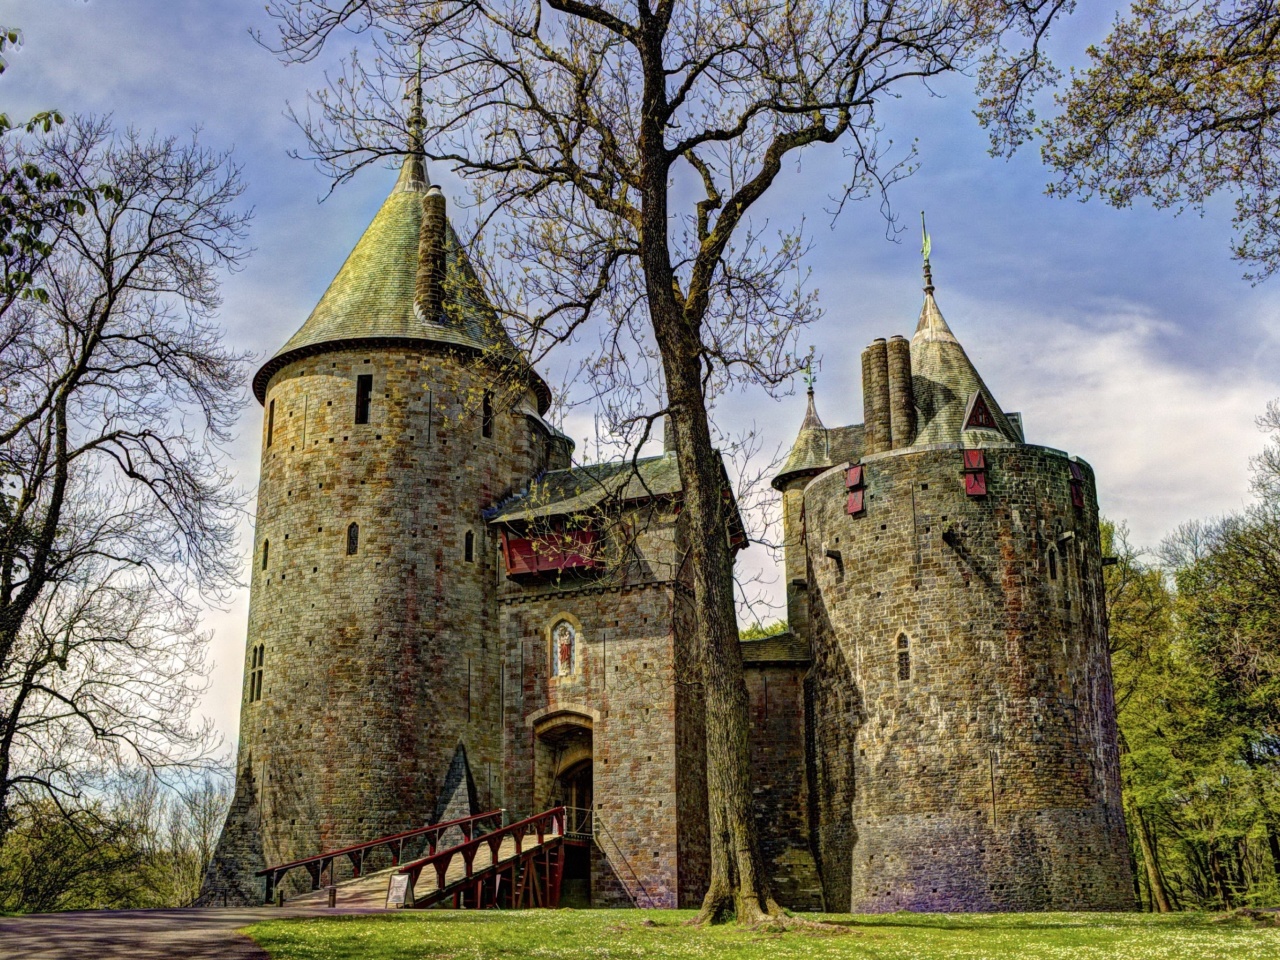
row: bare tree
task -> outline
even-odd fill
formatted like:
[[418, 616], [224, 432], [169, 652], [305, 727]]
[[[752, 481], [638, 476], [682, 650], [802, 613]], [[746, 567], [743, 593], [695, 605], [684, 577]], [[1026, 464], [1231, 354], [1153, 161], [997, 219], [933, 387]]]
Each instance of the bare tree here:
[[[778, 387], [804, 365], [794, 350], [796, 331], [818, 314], [799, 267], [805, 245], [794, 223], [780, 231], [750, 217], [757, 203], [811, 144], [843, 143], [848, 164], [836, 201], [882, 193], [907, 168], [886, 158], [877, 139], [876, 104], [907, 84], [979, 65], [992, 102], [1020, 99], [1042, 82], [1048, 67], [1039, 53], [1038, 40], [1071, 0], [869, 0], [728, 0], [545, 0], [434, 0], [274, 0], [284, 58], [306, 61], [343, 31], [368, 32], [374, 56], [347, 60], [345, 72], [315, 98], [321, 120], [302, 119], [316, 157], [338, 178], [401, 150], [407, 136], [472, 183], [477, 209], [476, 257], [514, 282], [501, 306], [533, 344], [574, 340], [588, 323], [601, 324], [599, 373], [624, 371], [623, 384], [658, 383], [662, 410], [618, 405], [642, 440], [657, 414], [671, 414], [691, 542], [695, 608], [706, 696], [712, 871], [700, 921], [786, 922], [769, 892], [754, 832], [749, 776], [747, 699], [734, 612], [732, 566], [721, 466], [707, 412], [718, 394], [734, 384]], [[428, 96], [420, 111], [401, 109], [399, 90], [417, 72]], [[1007, 51], [1003, 40], [1016, 33], [1029, 38], [1028, 50]]]
[[42, 136], [0, 141], [0, 168], [29, 164], [54, 175], [77, 202], [50, 211], [42, 236], [49, 243], [30, 280], [44, 295], [6, 300], [0, 320], [0, 838], [5, 837], [14, 798], [66, 807], [75, 804], [83, 776], [120, 762], [153, 766], [199, 758], [211, 748], [210, 730], [192, 724], [192, 710], [205, 685], [207, 636], [199, 630], [198, 600], [221, 597], [235, 579], [234, 526], [243, 495], [232, 487], [220, 451], [241, 404], [246, 358], [227, 350], [210, 318], [218, 303], [218, 272], [242, 261], [248, 213], [235, 207], [243, 186], [228, 158], [191, 142], [113, 132], [107, 119], [74, 119]]

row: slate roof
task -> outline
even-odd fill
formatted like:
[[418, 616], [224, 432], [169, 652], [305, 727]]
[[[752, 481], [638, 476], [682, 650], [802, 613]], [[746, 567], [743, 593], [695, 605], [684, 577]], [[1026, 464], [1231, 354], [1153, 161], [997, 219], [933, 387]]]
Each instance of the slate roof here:
[[790, 632], [786, 632], [767, 637], [740, 641], [744, 664], [787, 663], [807, 663], [811, 661], [811, 655], [808, 643]]
[[[429, 341], [487, 354], [528, 366], [488, 301], [451, 225], [446, 224], [445, 251], [445, 305], [440, 317], [418, 318], [414, 306], [423, 195], [428, 188], [421, 158], [412, 154], [406, 157], [396, 184], [305, 322], [255, 376], [252, 388], [262, 403], [270, 376], [293, 359], [331, 347], [361, 342]], [[530, 370], [539, 398], [540, 413], [549, 406], [549, 392], [543, 380]]]
[[546, 473], [532, 484], [529, 490], [499, 505], [486, 513], [486, 520], [491, 523], [519, 521], [589, 512], [609, 501], [616, 503], [673, 495], [681, 491], [682, 487], [674, 453], [661, 456], [581, 466]]
[[[954, 442], [971, 439], [980, 440], [984, 434], [993, 439], [1020, 442], [1020, 433], [1008, 420], [944, 319], [937, 305], [931, 280], [926, 273], [925, 299], [911, 346], [912, 379], [917, 411], [917, 430], [914, 445]], [[995, 430], [964, 431], [965, 412], [975, 391], [983, 395], [997, 425]]]
[[859, 459], [862, 452], [864, 428], [862, 424], [826, 429], [816, 411], [814, 392], [810, 389], [808, 395], [808, 407], [798, 435], [782, 468], [772, 481], [772, 486], [780, 491], [791, 480], [799, 476], [813, 476], [837, 464]]

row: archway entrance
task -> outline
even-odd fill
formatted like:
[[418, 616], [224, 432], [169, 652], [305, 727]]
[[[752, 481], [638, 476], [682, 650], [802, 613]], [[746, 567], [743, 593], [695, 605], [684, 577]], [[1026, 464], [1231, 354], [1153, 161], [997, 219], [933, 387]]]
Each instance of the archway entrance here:
[[593, 767], [591, 759], [585, 759], [574, 764], [559, 775], [556, 779], [556, 796], [553, 801], [578, 810], [590, 810], [593, 805]]
[[592, 733], [592, 718], [573, 711], [563, 711], [543, 718], [535, 724], [535, 768], [534, 783], [535, 805], [540, 809], [556, 806], [566, 806], [566, 835], [564, 871], [561, 884], [561, 906], [589, 907], [591, 892], [591, 860], [592, 812], [594, 801]]

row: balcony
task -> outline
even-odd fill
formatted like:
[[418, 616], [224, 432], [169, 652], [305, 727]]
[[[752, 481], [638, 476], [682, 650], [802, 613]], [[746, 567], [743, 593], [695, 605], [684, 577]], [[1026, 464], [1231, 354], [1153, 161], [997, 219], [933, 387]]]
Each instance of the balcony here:
[[533, 578], [567, 572], [584, 573], [602, 569], [605, 562], [597, 557], [599, 531], [583, 529], [550, 532], [532, 537], [518, 536], [504, 530], [501, 535], [502, 547], [507, 576], [513, 579]]

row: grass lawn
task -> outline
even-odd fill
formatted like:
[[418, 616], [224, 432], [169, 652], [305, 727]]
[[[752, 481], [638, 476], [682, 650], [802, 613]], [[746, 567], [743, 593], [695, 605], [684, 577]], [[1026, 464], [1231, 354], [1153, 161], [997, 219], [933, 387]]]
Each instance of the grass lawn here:
[[632, 910], [432, 911], [273, 921], [250, 926], [246, 931], [276, 960], [516, 960], [543, 958], [610, 960], [725, 957], [739, 960], [870, 958], [881, 960], [974, 960], [981, 958], [1097, 958], [1103, 960], [1196, 960], [1202, 958], [1279, 960], [1280, 927], [1196, 914], [1047, 914], [826, 916], [848, 932], [843, 934], [794, 932], [774, 936], [727, 927], [698, 932], [683, 925], [693, 912]]

